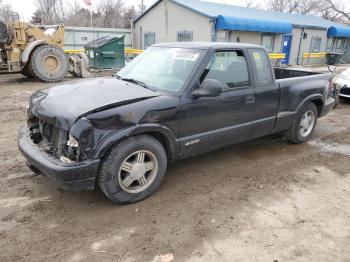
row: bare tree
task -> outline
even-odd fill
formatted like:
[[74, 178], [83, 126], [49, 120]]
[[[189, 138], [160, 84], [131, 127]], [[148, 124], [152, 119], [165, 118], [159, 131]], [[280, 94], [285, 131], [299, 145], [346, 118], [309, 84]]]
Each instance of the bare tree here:
[[250, 8], [261, 8], [261, 6], [258, 2], [257, 4], [254, 0], [246, 0], [245, 3], [245, 7]]
[[338, 21], [348, 23], [350, 22], [350, 17], [349, 0], [347, 5], [339, 1], [331, 0], [323, 0], [322, 3], [323, 1], [324, 8], [321, 13], [324, 18], [334, 21]]
[[3, 5], [1, 1], [0, 2], [0, 17], [5, 21], [3, 22], [8, 22], [10, 21], [12, 17], [13, 11], [10, 5], [4, 4]]
[[306, 0], [302, 1], [298, 0], [294, 0], [296, 6], [295, 13], [300, 14], [306, 15], [311, 14], [318, 14], [320, 10], [322, 7], [319, 0]]
[[64, 23], [66, 25], [79, 26], [83, 26], [88, 27], [91, 25], [90, 22], [90, 11], [86, 9], [81, 7], [79, 3], [75, 0], [74, 4], [70, 4], [68, 8], [66, 8], [67, 11], [65, 16]]
[[124, 11], [124, 5], [122, 1], [123, 0], [101, 0], [99, 4], [97, 6], [97, 12], [95, 16], [95, 21], [96, 25], [100, 26], [109, 27], [122, 27], [122, 22], [123, 18], [122, 18]]
[[142, 14], [146, 9], [146, 5], [144, 4], [144, 0], [140, 0], [140, 3], [138, 7], [139, 7], [139, 14]]
[[282, 12], [286, 12], [290, 13], [293, 12], [295, 7], [291, 4], [295, 4], [291, 2], [292, 1], [286, 0], [268, 0], [270, 1], [266, 2], [266, 8], [270, 10]]
[[63, 1], [61, 0], [36, 0], [36, 4], [37, 8], [36, 13], [41, 15], [42, 17], [41, 16], [42, 23], [47, 24], [54, 24], [63, 22], [64, 18], [64, 14]]
[[321, 6], [319, 0], [269, 0], [266, 4], [266, 9], [277, 11], [290, 13], [307, 15], [314, 14], [318, 14], [320, 11]]
[[131, 21], [135, 19], [137, 16], [137, 12], [134, 6], [130, 6], [132, 7], [126, 9], [124, 12], [122, 24], [123, 24], [122, 27], [125, 28], [131, 28]]
[[[72, 3], [63, 5], [63, 0], [36, 0], [37, 8], [32, 17], [31, 22], [34, 24], [55, 24], [63, 22], [65, 25], [74, 26], [90, 26], [90, 11], [80, 5], [78, 1], [76, 0]], [[125, 8], [122, 0], [101, 0], [93, 10], [93, 26], [98, 27], [128, 28], [130, 28], [130, 20], [135, 18], [137, 14], [135, 7]]]

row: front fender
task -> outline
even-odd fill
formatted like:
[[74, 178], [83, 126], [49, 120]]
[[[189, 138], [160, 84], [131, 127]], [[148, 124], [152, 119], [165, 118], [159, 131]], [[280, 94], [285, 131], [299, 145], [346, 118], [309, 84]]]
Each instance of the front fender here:
[[40, 45], [47, 43], [47, 41], [45, 40], [36, 40], [36, 41], [29, 43], [25, 49], [21, 56], [21, 61], [24, 65], [25, 64], [29, 61], [29, 59], [31, 53], [34, 49], [35, 48]]
[[156, 133], [162, 135], [167, 141], [167, 148], [172, 157], [176, 157], [178, 150], [178, 143], [175, 135], [173, 131], [167, 127], [162, 125], [150, 124], [140, 124], [142, 125], [137, 125], [120, 130], [114, 132], [105, 137], [99, 144], [94, 151], [93, 158], [100, 158], [104, 156], [109, 149], [123, 139], [132, 136], [140, 134], [145, 134]]

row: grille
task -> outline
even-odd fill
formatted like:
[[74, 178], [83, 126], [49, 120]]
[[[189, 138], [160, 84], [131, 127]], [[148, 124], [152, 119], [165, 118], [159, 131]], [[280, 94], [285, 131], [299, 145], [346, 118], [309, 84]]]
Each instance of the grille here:
[[350, 95], [350, 88], [341, 88], [340, 93], [346, 95]]
[[41, 136], [47, 141], [47, 145], [46, 148], [48, 152], [49, 153], [55, 157], [59, 158], [65, 152], [66, 148], [66, 142], [68, 138], [68, 132], [55, 126], [48, 123], [42, 120], [39, 120], [39, 128]]

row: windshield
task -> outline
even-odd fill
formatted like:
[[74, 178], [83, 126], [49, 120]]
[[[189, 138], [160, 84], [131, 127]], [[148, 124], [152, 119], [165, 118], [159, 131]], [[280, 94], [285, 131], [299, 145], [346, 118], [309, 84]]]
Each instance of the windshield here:
[[117, 74], [122, 78], [132, 79], [143, 83], [152, 89], [167, 92], [176, 93], [180, 91], [194, 68], [198, 63], [204, 52], [203, 50], [179, 48], [159, 47], [151, 47], [132, 61]]

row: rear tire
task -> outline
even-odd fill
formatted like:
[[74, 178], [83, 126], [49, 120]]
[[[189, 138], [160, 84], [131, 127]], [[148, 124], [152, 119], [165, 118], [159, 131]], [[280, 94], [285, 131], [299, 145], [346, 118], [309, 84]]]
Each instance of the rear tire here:
[[29, 63], [29, 73], [44, 82], [57, 82], [63, 80], [66, 75], [68, 71], [68, 60], [63, 50], [55, 46], [44, 44], [46, 45], [41, 45], [34, 49], [30, 57]]
[[297, 115], [297, 117], [292, 126], [292, 127], [285, 132], [285, 136], [288, 141], [292, 143], [299, 144], [303, 143], [310, 139], [314, 131], [317, 121], [318, 113], [317, 108], [315, 104], [311, 102], [309, 102], [300, 109]]
[[124, 203], [133, 203], [145, 199], [158, 189], [160, 185], [165, 173], [167, 166], [167, 156], [164, 147], [159, 141], [152, 137], [147, 135], [141, 135], [139, 136], [131, 137], [124, 140], [112, 148], [101, 165], [98, 178], [98, 184], [103, 193], [113, 202]]

